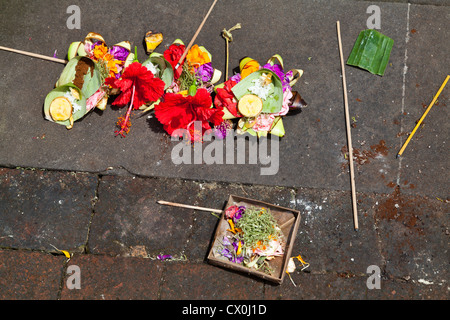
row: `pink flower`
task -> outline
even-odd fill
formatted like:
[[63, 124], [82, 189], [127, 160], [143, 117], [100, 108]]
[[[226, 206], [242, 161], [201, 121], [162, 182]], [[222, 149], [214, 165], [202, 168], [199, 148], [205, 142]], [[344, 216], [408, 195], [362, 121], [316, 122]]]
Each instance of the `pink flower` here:
[[272, 125], [276, 115], [263, 113], [256, 118], [254, 126], [251, 128], [255, 131], [270, 131]]

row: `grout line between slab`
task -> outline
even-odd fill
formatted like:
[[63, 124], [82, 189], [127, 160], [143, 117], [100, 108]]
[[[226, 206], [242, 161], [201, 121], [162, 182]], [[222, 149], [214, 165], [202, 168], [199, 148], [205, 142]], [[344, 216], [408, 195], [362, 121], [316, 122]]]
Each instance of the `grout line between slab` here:
[[[412, 4], [408, 3], [407, 11], [406, 24], [405, 48], [404, 60], [402, 88], [402, 96], [401, 111], [401, 115], [403, 115], [405, 111], [405, 103], [406, 83], [406, 76], [408, 69], [407, 62], [408, 58], [407, 45], [410, 39], [409, 34], [410, 7], [411, 5]], [[402, 165], [402, 157], [399, 157], [398, 162], [399, 160], [398, 167], [397, 179], [396, 181], [397, 185], [400, 185], [400, 180]], [[400, 132], [403, 132], [403, 122], [401, 118], [400, 121]], [[402, 143], [402, 138], [400, 135], [400, 146]]]

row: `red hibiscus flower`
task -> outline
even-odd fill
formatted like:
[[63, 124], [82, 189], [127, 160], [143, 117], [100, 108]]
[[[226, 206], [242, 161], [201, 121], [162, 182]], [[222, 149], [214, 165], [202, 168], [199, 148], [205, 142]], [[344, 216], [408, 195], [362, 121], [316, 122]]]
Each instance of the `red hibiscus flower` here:
[[136, 109], [148, 102], [156, 101], [163, 95], [165, 83], [161, 79], [154, 77], [153, 73], [143, 66], [138, 62], [134, 62], [127, 67], [124, 71], [121, 78], [117, 79], [110, 77], [105, 80], [105, 83], [114, 88], [120, 89], [121, 93], [114, 101], [112, 105], [124, 106], [133, 101], [133, 108]]
[[125, 118], [119, 118], [118, 126], [120, 127], [121, 131], [116, 131], [116, 135], [120, 134], [123, 136], [128, 132], [131, 125], [129, 122], [130, 113], [133, 108], [137, 109], [146, 103], [156, 101], [164, 94], [164, 82], [160, 79], [154, 77], [152, 72], [138, 62], [134, 62], [125, 69], [120, 79], [116, 79], [112, 77], [105, 79], [105, 83], [113, 88], [120, 89], [120, 94], [111, 105], [123, 106], [130, 104]]
[[181, 44], [173, 44], [169, 46], [169, 47], [163, 54], [165, 59], [171, 64], [173, 69], [174, 69], [174, 78], [175, 80], [179, 78], [182, 72], [182, 64], [175, 70], [176, 65], [177, 65], [179, 60], [183, 54], [185, 50], [185, 46]]
[[217, 106], [228, 109], [235, 117], [242, 117], [240, 116], [242, 115], [238, 114], [237, 105], [237, 100], [234, 95], [231, 89], [237, 84], [237, 82], [233, 80], [229, 79], [224, 83], [224, 87], [223, 88], [219, 88], [217, 89], [217, 93], [215, 97], [214, 104]]
[[[214, 125], [219, 125], [223, 120], [222, 118], [224, 114], [221, 107], [217, 108], [211, 108], [212, 102], [212, 98], [206, 89], [200, 87], [194, 96], [184, 96], [180, 94], [168, 93], [164, 97], [164, 101], [155, 106], [155, 115], [159, 121], [163, 124], [165, 130], [172, 136], [177, 129], [185, 129], [191, 131], [193, 129], [195, 121], [202, 121], [202, 134], [207, 130], [211, 129], [210, 122]], [[191, 140], [195, 136], [191, 134]]]

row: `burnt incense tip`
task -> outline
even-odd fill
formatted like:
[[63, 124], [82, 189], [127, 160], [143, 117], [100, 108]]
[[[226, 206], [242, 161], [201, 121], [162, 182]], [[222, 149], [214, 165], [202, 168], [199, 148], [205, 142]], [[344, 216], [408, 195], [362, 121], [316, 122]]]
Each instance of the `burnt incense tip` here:
[[400, 156], [400, 154], [397, 154], [396, 157], [397, 160]]

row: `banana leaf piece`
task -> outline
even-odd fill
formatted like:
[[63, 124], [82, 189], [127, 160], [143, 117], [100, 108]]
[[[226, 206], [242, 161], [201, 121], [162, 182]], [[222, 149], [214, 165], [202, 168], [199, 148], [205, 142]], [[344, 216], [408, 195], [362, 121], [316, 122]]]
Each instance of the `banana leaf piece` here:
[[253, 85], [252, 81], [260, 78], [263, 73], [269, 73], [273, 76], [271, 78], [274, 85], [274, 92], [268, 96], [266, 100], [263, 100], [263, 106], [262, 113], [276, 113], [280, 111], [282, 107], [283, 97], [283, 92], [282, 83], [279, 77], [275, 73], [270, 70], [262, 68], [252, 73], [243, 79], [231, 89], [235, 96], [238, 100], [247, 94], [253, 94], [247, 89]]
[[373, 74], [383, 76], [389, 60], [394, 41], [390, 38], [373, 29], [368, 29], [360, 32], [360, 33], [348, 58], [347, 63], [349, 65], [356, 66], [366, 70]]
[[221, 118], [225, 119], [223, 120], [234, 119], [238, 117], [234, 115], [225, 107], [223, 108], [224, 116]]
[[270, 133], [277, 136], [282, 137], [285, 135], [285, 131], [282, 119], [281, 117], [276, 117], [274, 121], [270, 130]]
[[82, 92], [84, 97], [88, 98], [96, 92], [100, 87], [102, 83], [100, 73], [95, 63], [90, 58], [78, 56], [71, 59], [65, 67], [61, 74], [59, 79], [56, 84], [56, 87], [62, 86], [71, 83], [78, 87]]
[[80, 99], [75, 100], [76, 104], [81, 107], [77, 110], [73, 110], [72, 116], [73, 122], [83, 117], [86, 113], [86, 97], [82, 93], [80, 89], [71, 83], [64, 84], [66, 85], [59, 86], [54, 89], [46, 96], [44, 104], [44, 111], [45, 119], [65, 126], [69, 128], [72, 124], [70, 120], [60, 121], [54, 121], [50, 114], [50, 106], [53, 100], [59, 97], [62, 97], [68, 94], [71, 94], [71, 89], [76, 90], [78, 93]]
[[148, 62], [152, 62], [151, 63], [158, 66], [159, 70], [159, 75], [155, 75], [159, 78], [163, 81], [164, 81], [165, 85], [164, 90], [165, 90], [172, 84], [174, 75], [173, 69], [170, 63], [165, 59], [163, 55], [159, 53], [153, 52], [149, 57], [142, 65], [144, 65]]
[[69, 47], [67, 55], [68, 59], [69, 60], [70, 60], [76, 56], [80, 47], [85, 45], [81, 42], [79, 41], [76, 42], [72, 42]]

